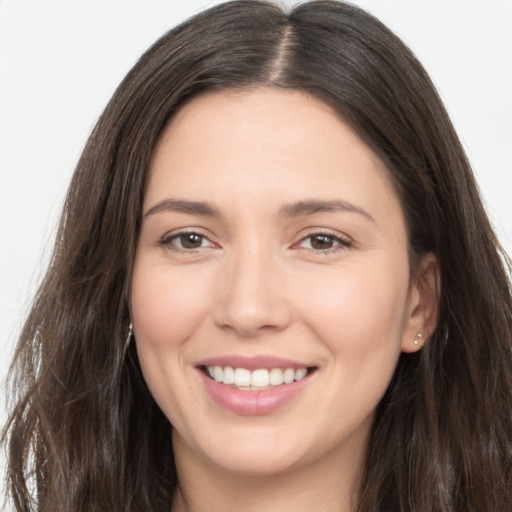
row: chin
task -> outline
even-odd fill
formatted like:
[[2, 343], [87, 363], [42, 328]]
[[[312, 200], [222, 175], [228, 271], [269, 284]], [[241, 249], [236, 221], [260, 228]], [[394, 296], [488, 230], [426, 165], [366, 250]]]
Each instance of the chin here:
[[201, 434], [193, 439], [183, 439], [179, 434], [175, 436], [175, 455], [179, 458], [181, 454], [185, 457], [193, 456], [201, 459], [218, 470], [249, 476], [269, 476], [284, 473], [300, 466], [308, 457], [303, 435], [294, 439], [285, 428], [276, 431], [267, 427], [253, 428], [242, 428], [238, 427], [234, 429], [225, 429], [222, 434], [218, 429], [216, 435], [211, 431], [207, 438], [201, 439]]
[[238, 450], [234, 446], [232, 450], [224, 450], [220, 453], [213, 454], [210, 458], [211, 462], [217, 467], [222, 469], [227, 472], [235, 473], [240, 476], [246, 476], [250, 477], [259, 476], [271, 476], [285, 473], [301, 466], [301, 461], [298, 459], [296, 454], [276, 453], [263, 453], [252, 450]]

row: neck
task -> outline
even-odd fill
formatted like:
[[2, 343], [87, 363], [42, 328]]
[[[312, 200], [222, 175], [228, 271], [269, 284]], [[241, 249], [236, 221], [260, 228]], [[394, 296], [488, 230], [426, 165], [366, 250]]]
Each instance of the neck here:
[[175, 452], [178, 477], [178, 484], [173, 503], [172, 512], [208, 512], [227, 509], [231, 512], [273, 512], [291, 509], [295, 512], [309, 512], [313, 510], [320, 512], [353, 512], [355, 499], [360, 483], [361, 461], [361, 449], [356, 458], [352, 456], [340, 459], [338, 450], [318, 462], [309, 464], [276, 474], [266, 475], [249, 475], [230, 471], [214, 466], [211, 462], [204, 459], [199, 460], [195, 454], [186, 452], [186, 448]]

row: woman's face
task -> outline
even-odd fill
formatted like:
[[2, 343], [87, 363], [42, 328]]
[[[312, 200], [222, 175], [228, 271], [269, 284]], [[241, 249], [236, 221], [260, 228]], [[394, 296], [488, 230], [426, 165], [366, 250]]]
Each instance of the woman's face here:
[[245, 92], [214, 92], [199, 97], [183, 107], [163, 132], [151, 160], [144, 204], [144, 217], [134, 265], [132, 291], [133, 326], [142, 370], [152, 395], [174, 427], [174, 447], [177, 460], [193, 459], [223, 469], [254, 474], [271, 474], [329, 459], [357, 462], [366, 443], [376, 407], [392, 377], [400, 352], [418, 349], [413, 340], [424, 325], [421, 289], [410, 276], [405, 223], [399, 202], [382, 162], [325, 104], [301, 92], [262, 89]]

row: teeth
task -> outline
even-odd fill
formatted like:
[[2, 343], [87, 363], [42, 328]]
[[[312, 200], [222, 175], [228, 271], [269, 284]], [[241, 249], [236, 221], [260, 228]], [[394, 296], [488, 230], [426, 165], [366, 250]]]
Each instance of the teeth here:
[[221, 367], [217, 366], [215, 366], [214, 369], [214, 377], [213, 377], [216, 382], [223, 382], [223, 371]]
[[285, 384], [289, 384], [294, 381], [295, 372], [293, 369], [287, 368], [283, 373], [283, 379]]
[[222, 382], [225, 384], [229, 385], [234, 384], [235, 380], [235, 374], [234, 370], [230, 367], [226, 367], [224, 370], [223, 374], [223, 378]]
[[242, 368], [237, 368], [234, 372], [234, 382], [235, 386], [244, 386], [246, 387], [251, 385], [251, 373], [249, 370]]
[[283, 372], [280, 368], [275, 368], [269, 371], [269, 381], [270, 385], [274, 386], [283, 384], [284, 381]]
[[307, 374], [307, 370], [306, 368], [302, 368], [295, 371], [294, 380], [297, 381], [303, 379]]
[[295, 370], [291, 368], [281, 369], [282, 368], [262, 369], [258, 369], [252, 372], [248, 369], [216, 366], [208, 366], [207, 371], [211, 378], [217, 382], [227, 385], [233, 385], [238, 388], [246, 390], [265, 389], [274, 386], [291, 383], [302, 379], [306, 376], [308, 372], [307, 368], [302, 368]]
[[259, 369], [252, 372], [251, 379], [251, 386], [258, 387], [265, 387], [269, 386], [270, 381], [269, 378], [269, 371], [265, 369]]

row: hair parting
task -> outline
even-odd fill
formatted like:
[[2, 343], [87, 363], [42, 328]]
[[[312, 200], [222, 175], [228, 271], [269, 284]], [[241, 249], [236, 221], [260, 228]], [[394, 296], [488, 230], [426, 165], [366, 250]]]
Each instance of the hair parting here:
[[357, 512], [476, 512], [510, 512], [512, 508], [512, 305], [509, 260], [501, 249], [486, 214], [465, 153], [432, 82], [413, 54], [395, 35], [370, 14], [347, 3], [326, 0], [303, 3], [286, 12], [268, 1], [245, 0], [222, 3], [197, 15], [168, 32], [143, 55], [121, 83], [97, 123], [78, 162], [67, 196], [51, 261], [20, 336], [11, 373], [13, 404], [3, 437], [8, 453], [7, 479], [15, 511], [98, 512], [108, 510], [169, 512], [177, 479], [172, 447], [172, 428], [150, 394], [142, 376], [134, 343], [126, 344], [130, 313], [130, 279], [142, 216], [142, 204], [148, 164], [161, 131], [182, 105], [206, 91], [268, 87], [302, 90], [333, 108], [385, 163], [400, 198], [408, 229], [411, 269], [424, 253], [433, 253], [440, 263], [439, 322], [418, 353], [401, 355], [394, 377], [377, 411], [365, 461]]

